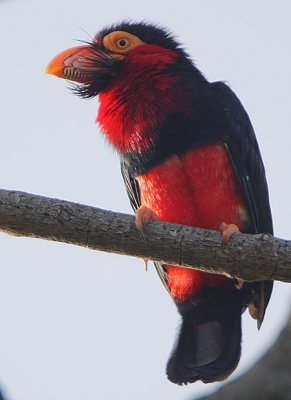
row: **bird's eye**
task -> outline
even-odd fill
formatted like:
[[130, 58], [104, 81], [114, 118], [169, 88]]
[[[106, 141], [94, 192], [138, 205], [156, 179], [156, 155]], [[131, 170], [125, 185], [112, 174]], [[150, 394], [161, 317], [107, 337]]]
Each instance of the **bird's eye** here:
[[145, 43], [140, 39], [140, 38], [127, 32], [123, 31], [113, 31], [103, 37], [103, 44], [106, 49], [113, 53], [117, 53], [118, 57], [123, 54], [127, 53], [132, 50], [136, 48], [138, 46]]
[[129, 41], [127, 39], [123, 38], [122, 38], [118, 40], [117, 43], [118, 47], [123, 49], [127, 47], [129, 45]]

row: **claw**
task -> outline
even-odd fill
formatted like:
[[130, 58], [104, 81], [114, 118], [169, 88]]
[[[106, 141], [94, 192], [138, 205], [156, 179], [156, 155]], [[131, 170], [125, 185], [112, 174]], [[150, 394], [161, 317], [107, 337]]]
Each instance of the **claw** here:
[[151, 220], [157, 220], [157, 217], [155, 213], [148, 207], [144, 205], [142, 205], [136, 210], [135, 219], [135, 224], [137, 229], [142, 232], [145, 224], [146, 224]]
[[[232, 235], [240, 233], [240, 231], [237, 225], [233, 224], [227, 224], [223, 222], [220, 227], [220, 229], [222, 237], [222, 245], [226, 245], [226, 244]], [[242, 279], [238, 278], [236, 278], [236, 280], [235, 287], [240, 290], [243, 286], [244, 282]]]
[[[143, 231], [145, 224], [146, 224], [151, 220], [156, 220], [158, 219], [155, 213], [148, 207], [144, 205], [141, 205], [137, 210], [135, 216], [135, 225], [139, 232], [143, 240], [146, 241], [146, 238]], [[145, 272], [146, 271], [148, 270], [148, 259], [144, 259]]]
[[227, 224], [223, 222], [220, 227], [220, 229], [222, 237], [222, 244], [224, 244], [225, 245], [233, 234], [241, 233], [237, 225], [233, 224]]
[[236, 278], [236, 282], [237, 281], [235, 285], [236, 288], [240, 290], [240, 288], [241, 290], [244, 284], [244, 280], [240, 278]]

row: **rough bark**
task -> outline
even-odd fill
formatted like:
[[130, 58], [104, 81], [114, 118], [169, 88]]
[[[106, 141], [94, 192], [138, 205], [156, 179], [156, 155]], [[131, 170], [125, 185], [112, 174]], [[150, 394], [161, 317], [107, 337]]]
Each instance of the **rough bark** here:
[[234, 381], [225, 385], [214, 394], [198, 399], [201, 400], [270, 400], [290, 400], [291, 396], [291, 381], [290, 377], [291, 373], [291, 317], [289, 317], [287, 325], [282, 331], [274, 345], [271, 348], [258, 362], [243, 375]]
[[88, 206], [60, 200], [43, 197], [16, 191], [0, 190], [0, 230], [12, 235], [33, 237], [68, 243], [93, 249], [155, 260], [164, 263], [197, 268], [214, 273], [224, 273], [247, 280], [256, 280], [267, 279], [291, 282], [291, 242], [276, 238], [268, 234], [252, 235], [240, 234], [232, 236], [227, 245], [222, 245], [220, 232], [179, 225], [153, 221], [147, 224], [142, 235], [135, 228], [133, 216], [103, 210]]

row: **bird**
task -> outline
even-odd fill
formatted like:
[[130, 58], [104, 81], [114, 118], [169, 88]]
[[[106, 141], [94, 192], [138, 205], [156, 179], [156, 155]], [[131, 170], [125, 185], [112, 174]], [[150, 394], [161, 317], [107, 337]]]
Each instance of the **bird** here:
[[[265, 170], [255, 133], [248, 115], [234, 91], [223, 81], [211, 82], [207, 79], [175, 36], [163, 26], [146, 22], [123, 21], [104, 28], [94, 38], [59, 53], [50, 61], [46, 69], [47, 73], [70, 81], [74, 92], [83, 98], [99, 97], [99, 106], [96, 121], [107, 141], [116, 151], [120, 159], [121, 171], [129, 199], [136, 216], [135, 220], [137, 228], [142, 232], [145, 224], [152, 219], [219, 231], [226, 246], [231, 236], [240, 232], [252, 234], [261, 233], [273, 234], [273, 228]], [[273, 281], [244, 282], [234, 277], [221, 275], [170, 265], [155, 264], [158, 274], [174, 302], [181, 317], [181, 326], [166, 367], [168, 380], [179, 385], [197, 382], [209, 383], [225, 380], [237, 367], [241, 353], [241, 315], [248, 308], [251, 316], [257, 320], [258, 330], [262, 324], [273, 286]]]

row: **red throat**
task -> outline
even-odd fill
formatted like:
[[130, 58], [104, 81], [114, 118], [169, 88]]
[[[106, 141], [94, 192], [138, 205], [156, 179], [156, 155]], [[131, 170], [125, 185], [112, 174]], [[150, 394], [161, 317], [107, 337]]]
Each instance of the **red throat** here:
[[147, 150], [157, 135], [157, 129], [169, 113], [177, 112], [181, 108], [185, 109], [188, 100], [179, 102], [177, 107], [177, 100], [180, 96], [177, 76], [165, 70], [169, 65], [174, 64], [177, 58], [177, 53], [171, 50], [152, 45], [141, 45], [129, 54], [124, 62], [123, 69], [117, 79], [110, 88], [99, 95], [100, 105], [97, 120], [108, 140], [117, 150], [122, 152]]

